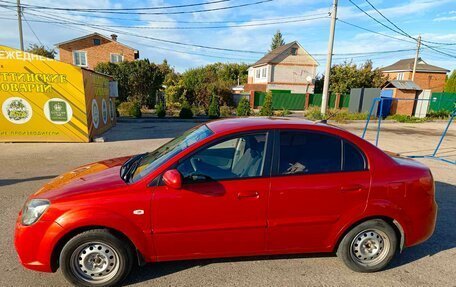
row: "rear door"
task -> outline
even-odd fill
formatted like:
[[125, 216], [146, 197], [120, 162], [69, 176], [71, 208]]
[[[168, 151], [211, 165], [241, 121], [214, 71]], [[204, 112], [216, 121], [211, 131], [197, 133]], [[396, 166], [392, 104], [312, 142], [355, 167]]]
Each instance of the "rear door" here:
[[370, 177], [365, 157], [354, 145], [336, 136], [327, 133], [299, 130], [280, 131], [276, 137], [275, 152], [274, 174], [271, 180], [271, 187], [268, 214], [268, 249], [273, 252], [326, 251], [328, 244], [328, 236], [344, 215], [357, 208], [366, 204], [370, 181]]

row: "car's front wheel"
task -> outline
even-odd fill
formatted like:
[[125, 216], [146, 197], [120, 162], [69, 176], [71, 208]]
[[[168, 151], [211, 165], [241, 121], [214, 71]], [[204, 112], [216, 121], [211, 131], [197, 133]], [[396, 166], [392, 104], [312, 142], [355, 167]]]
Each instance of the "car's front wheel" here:
[[130, 271], [134, 260], [132, 251], [129, 245], [106, 229], [96, 229], [81, 233], [70, 239], [63, 248], [60, 255], [60, 266], [65, 277], [68, 281], [77, 286], [111, 286], [116, 285], [123, 281]]
[[393, 228], [385, 221], [378, 219], [366, 221], [352, 228], [344, 237], [340, 243], [337, 252], [337, 256], [344, 262], [346, 266], [355, 271], [360, 272], [373, 272], [381, 270], [391, 261], [396, 253], [398, 242], [397, 236]]

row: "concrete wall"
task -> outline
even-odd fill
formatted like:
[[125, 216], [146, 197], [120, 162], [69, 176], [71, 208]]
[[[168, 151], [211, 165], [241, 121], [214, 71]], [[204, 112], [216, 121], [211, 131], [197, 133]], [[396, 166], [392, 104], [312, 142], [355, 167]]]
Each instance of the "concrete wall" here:
[[[74, 64], [73, 51], [83, 51], [87, 52], [87, 64], [86, 68], [90, 69], [94, 69], [97, 64], [101, 62], [110, 62], [110, 57], [111, 53], [115, 54], [119, 54], [123, 55], [125, 61], [131, 61], [135, 60], [134, 50], [126, 47], [114, 41], [110, 41], [104, 38], [100, 37], [94, 35], [94, 36], [82, 39], [78, 41], [73, 42], [61, 45], [59, 48], [60, 61], [71, 64]], [[100, 39], [101, 43], [100, 45], [94, 45], [93, 39]]]

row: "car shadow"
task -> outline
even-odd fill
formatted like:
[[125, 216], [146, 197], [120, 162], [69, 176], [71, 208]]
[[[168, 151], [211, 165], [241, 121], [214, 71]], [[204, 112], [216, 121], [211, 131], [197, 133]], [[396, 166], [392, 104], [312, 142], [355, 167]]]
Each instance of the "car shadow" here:
[[42, 180], [55, 178], [58, 175], [51, 175], [49, 176], [42, 176], [26, 178], [16, 179], [0, 179], [0, 187], [4, 186], [13, 185], [19, 183], [25, 182]]
[[[456, 218], [455, 214], [456, 208], [456, 186], [442, 182], [436, 182], [436, 200], [439, 206], [437, 220], [436, 228], [433, 235], [425, 242], [416, 246], [405, 249], [403, 253], [399, 255], [392, 261], [387, 269], [391, 269], [411, 263], [424, 257], [432, 256], [439, 253], [456, 247]], [[298, 254], [270, 256], [260, 256], [236, 258], [208, 259], [170, 262], [150, 263], [141, 268], [136, 268], [125, 282], [125, 286], [159, 278], [188, 269], [205, 266], [216, 263], [267, 260], [288, 259], [305, 258], [328, 257], [334, 257], [335, 253], [315, 253], [311, 254]]]

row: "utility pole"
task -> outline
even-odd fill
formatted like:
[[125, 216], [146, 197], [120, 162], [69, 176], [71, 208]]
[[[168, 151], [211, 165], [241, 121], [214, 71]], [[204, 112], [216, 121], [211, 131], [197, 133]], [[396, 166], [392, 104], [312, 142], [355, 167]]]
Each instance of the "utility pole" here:
[[421, 44], [421, 35], [419, 35], [417, 41], [417, 45], [416, 54], [415, 56], [413, 69], [412, 76], [411, 80], [414, 81], [414, 80], [416, 69], [417, 64], [419, 56], [419, 52]]
[[333, 50], [335, 31], [335, 27], [337, 16], [337, 8], [338, 0], [333, 0], [331, 15], [330, 33], [329, 36], [327, 56], [325, 73], [324, 75], [324, 79], [322, 99], [321, 114], [325, 114], [327, 109], [329, 94], [328, 96], [329, 88], [329, 83], [331, 64], [332, 60]]
[[18, 21], [19, 35], [20, 43], [20, 47], [21, 51], [24, 51], [23, 33], [22, 26], [22, 8], [20, 2], [20, 0], [17, 0], [17, 7]]

